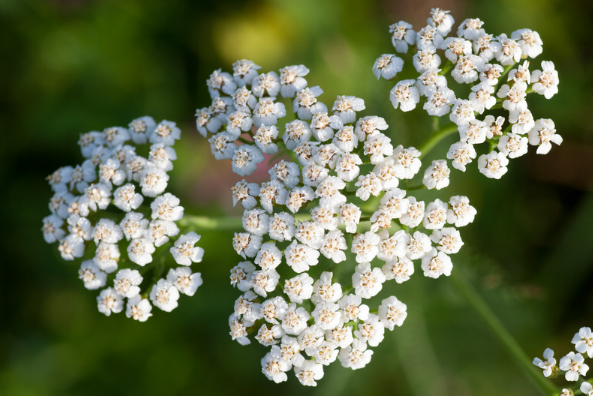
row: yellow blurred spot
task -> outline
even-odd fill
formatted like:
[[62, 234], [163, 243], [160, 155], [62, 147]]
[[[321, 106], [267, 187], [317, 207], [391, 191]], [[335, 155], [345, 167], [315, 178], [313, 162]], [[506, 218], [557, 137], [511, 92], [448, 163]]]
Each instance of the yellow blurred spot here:
[[252, 60], [257, 64], [275, 64], [293, 49], [291, 42], [296, 39], [293, 34], [294, 28], [292, 20], [278, 9], [268, 5], [255, 8], [252, 12], [237, 15], [225, 16], [224, 20], [219, 20], [215, 25], [215, 46], [224, 60], [231, 63], [239, 59], [247, 59]]

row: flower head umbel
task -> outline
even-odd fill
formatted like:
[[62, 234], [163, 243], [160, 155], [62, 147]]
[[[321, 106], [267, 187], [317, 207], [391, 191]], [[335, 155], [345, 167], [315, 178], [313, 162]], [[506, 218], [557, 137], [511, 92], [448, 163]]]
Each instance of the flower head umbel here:
[[[393, 146], [391, 140], [396, 137], [382, 117], [358, 115], [365, 109], [364, 100], [351, 96], [339, 96], [331, 107], [321, 103], [322, 88], [301, 86], [290, 95], [286, 89], [286, 109], [291, 102], [296, 119], [282, 124], [282, 116], [256, 121], [260, 124], [240, 133], [241, 139], [230, 138], [227, 127], [233, 118], [226, 116], [210, 139], [223, 136], [229, 150], [235, 151], [226, 158], [234, 158], [242, 151], [260, 151], [263, 155], [282, 151], [287, 156], [271, 165], [269, 180], [257, 184], [242, 179], [232, 189], [233, 203], [243, 205], [242, 231], [235, 234], [233, 246], [241, 258], [230, 274], [231, 284], [241, 292], [229, 321], [231, 337], [244, 346], [253, 339], [270, 349], [261, 361], [263, 374], [272, 381], [284, 382], [291, 370], [302, 384], [312, 386], [323, 376], [324, 367], [337, 361], [353, 369], [363, 368], [370, 360], [373, 350], [384, 338], [385, 329], [393, 330], [402, 325], [407, 315], [407, 305], [394, 296], [385, 296], [377, 302], [372, 298], [381, 293], [392, 293], [393, 286], [407, 281], [414, 273], [414, 262], [421, 265], [427, 277], [449, 276], [453, 267], [450, 255], [457, 253], [463, 244], [457, 228], [472, 222], [475, 211], [466, 197], [452, 197], [450, 202], [438, 200], [428, 204], [409, 194], [406, 181], [421, 175], [421, 152], [413, 147]], [[425, 170], [425, 183], [432, 188], [443, 189], [449, 184], [449, 169], [445, 160], [436, 161]], [[420, 97], [414, 81], [406, 82], [393, 94], [404, 110], [411, 109]], [[275, 94], [246, 84], [241, 89], [246, 98], [250, 89], [260, 98], [250, 116], [257, 117], [257, 107], [268, 101], [270, 113], [283, 102]], [[251, 161], [250, 171], [238, 170], [233, 159], [233, 168], [240, 176], [247, 176], [259, 166], [259, 161]], [[435, 12], [435, 17], [444, 32], [451, 17]], [[239, 107], [229, 97], [226, 114], [232, 114]], [[388, 61], [397, 62], [396, 58], [380, 63], [381, 73], [388, 73]], [[219, 92], [212, 100], [226, 99]], [[221, 151], [213, 145], [213, 153], [216, 157]], [[282, 68], [282, 74], [297, 68]], [[242, 106], [241, 111], [249, 114], [250, 110]]]
[[[178, 198], [167, 192], [170, 171], [177, 157], [173, 147], [181, 132], [174, 122], [164, 120], [157, 124], [152, 118], [147, 116], [133, 120], [128, 128], [118, 127], [107, 128], [102, 132], [90, 132], [82, 135], [79, 141], [84, 162], [80, 165], [62, 167], [47, 178], [54, 193], [49, 205], [51, 214], [43, 220], [43, 236], [48, 243], [58, 243], [58, 250], [65, 260], [80, 260], [79, 277], [88, 290], [102, 289], [97, 298], [98, 310], [108, 316], [125, 310], [127, 316], [144, 322], [151, 316], [152, 305], [168, 312], [178, 306], [179, 293], [193, 295], [202, 281], [199, 273], [193, 273], [189, 267], [192, 263], [202, 261], [203, 249], [194, 245], [201, 237], [194, 232], [179, 236], [180, 231], [176, 222], [182, 219], [184, 210]], [[210, 80], [212, 92], [226, 91], [235, 84], [226, 74], [214, 73]], [[175, 263], [184, 266], [175, 268]]]
[[[558, 92], [558, 73], [551, 61], [541, 61], [541, 68], [532, 60], [542, 53], [543, 43], [538, 33], [529, 29], [518, 29], [509, 36], [503, 34], [496, 36], [487, 33], [481, 20], [472, 18], [464, 20], [457, 29], [457, 37], [452, 34], [453, 17], [446, 11], [436, 8], [431, 10], [426, 26], [417, 31], [412, 30], [412, 25], [402, 21], [390, 26], [393, 44], [397, 52], [404, 55], [410, 48], [413, 55], [408, 57], [385, 54], [377, 59], [372, 69], [377, 78], [383, 77], [394, 81], [394, 86], [390, 92], [390, 99], [394, 108], [407, 112], [421, 107], [431, 116], [441, 117], [448, 114], [454, 125], [445, 129], [450, 133], [459, 132], [459, 141], [451, 146], [447, 156], [453, 168], [463, 171], [478, 157], [477, 167], [485, 177], [498, 179], [506, 173], [509, 160], [527, 153], [528, 143], [537, 147], [537, 154], [547, 154], [554, 144], [561, 145], [562, 137], [557, 134], [553, 121], [549, 119], [537, 119], [528, 107], [527, 97], [532, 91], [549, 99]], [[417, 78], [398, 80], [397, 75], [406, 69], [405, 62], [412, 64], [417, 74]], [[439, 188], [449, 182], [445, 176], [440, 182], [426, 175], [425, 182], [428, 188]], [[470, 93], [467, 97], [460, 97], [459, 84], [468, 84]], [[490, 153], [478, 155], [476, 151], [480, 144], [488, 144]], [[500, 116], [501, 108], [507, 111], [506, 115]], [[437, 175], [433, 166], [433, 176]]]

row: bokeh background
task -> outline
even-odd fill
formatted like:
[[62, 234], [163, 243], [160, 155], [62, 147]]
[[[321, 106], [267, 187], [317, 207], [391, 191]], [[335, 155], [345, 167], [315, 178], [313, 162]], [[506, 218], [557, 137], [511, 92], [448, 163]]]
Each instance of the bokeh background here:
[[[402, 114], [389, 106], [388, 91], [394, 83], [375, 80], [370, 67], [380, 54], [393, 52], [387, 26], [402, 19], [422, 27], [431, 7], [450, 9], [457, 23], [468, 17], [481, 17], [488, 32], [497, 34], [527, 27], [539, 32], [545, 44], [542, 58], [554, 61], [561, 77], [560, 93], [551, 100], [529, 97], [534, 116], [553, 118], [565, 142], [546, 156], [530, 154], [512, 162], [509, 172], [499, 181], [484, 178], [472, 167], [465, 175], [454, 171], [449, 191], [468, 195], [479, 212], [475, 222], [461, 231], [466, 245], [454, 259], [455, 270], [473, 284], [530, 356], [539, 356], [548, 345], [563, 355], [571, 349], [570, 339], [580, 326], [593, 326], [593, 197], [591, 190], [593, 179], [593, 47], [591, 39], [592, 3], [586, 0], [406, 1], [390, 0], [149, 1], [145, 0], [0, 0], [0, 258], [0, 396], [273, 394], [298, 395], [538, 395], [536, 391], [448, 279], [431, 280], [416, 276], [394, 292], [409, 305], [406, 325], [387, 334], [367, 368], [354, 372], [332, 364], [318, 389], [303, 389], [293, 377], [281, 386], [268, 382], [261, 372], [260, 360], [266, 350], [260, 346], [242, 347], [230, 340], [227, 321], [237, 294], [228, 283], [229, 270], [239, 259], [230, 247], [231, 232], [205, 232], [201, 244], [206, 250], [205, 260], [198, 267], [206, 281], [193, 298], [183, 297], [179, 308], [169, 315], [158, 310], [147, 323], [135, 323], [121, 314], [107, 318], [96, 311], [95, 293], [85, 290], [77, 277], [77, 264], [60, 260], [54, 246], [44, 244], [40, 228], [51, 193], [44, 177], [58, 167], [81, 162], [76, 142], [80, 133], [126, 123], [142, 114], [177, 121], [183, 128], [183, 142], [176, 147], [180, 157], [172, 176], [172, 188], [191, 213], [218, 216], [238, 214], [231, 207], [229, 187], [237, 181], [228, 162], [213, 163], [205, 140], [195, 132], [194, 109], [210, 104], [204, 81], [215, 68], [230, 69], [234, 59], [249, 58], [267, 70], [303, 63], [310, 67], [309, 84], [323, 86], [325, 103], [332, 103], [337, 94], [355, 95], [366, 99], [367, 109], [386, 118], [398, 143], [416, 144], [429, 132], [429, 123], [420, 110]], [[432, 154], [442, 157], [446, 149], [444, 143]]]

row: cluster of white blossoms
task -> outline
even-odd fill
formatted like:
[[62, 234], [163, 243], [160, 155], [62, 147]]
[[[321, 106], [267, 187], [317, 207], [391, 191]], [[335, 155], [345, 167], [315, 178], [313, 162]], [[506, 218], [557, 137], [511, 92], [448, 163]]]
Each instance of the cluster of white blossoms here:
[[[459, 134], [460, 141], [450, 146], [447, 156], [454, 168], [465, 171], [467, 165], [478, 157], [477, 164], [479, 171], [488, 177], [497, 179], [506, 173], [509, 160], [527, 154], [529, 144], [537, 146], [537, 154], [547, 154], [554, 143], [560, 145], [563, 138], [556, 133], [554, 122], [550, 119], [535, 119], [528, 107], [526, 99], [527, 95], [534, 92], [549, 99], [558, 92], [558, 74], [551, 61], [541, 61], [541, 69], [534, 69], [529, 60], [541, 54], [543, 43], [538, 33], [529, 29], [520, 29], [513, 32], [509, 38], [506, 34], [495, 35], [485, 32], [481, 19], [465, 19], [458, 28], [456, 37], [450, 35], [454, 21], [449, 12], [437, 8], [432, 10], [426, 26], [416, 32], [408, 22], [401, 21], [390, 26], [393, 45], [397, 53], [406, 54], [411, 46], [413, 55], [411, 61], [418, 74], [417, 78], [398, 81], [389, 94], [393, 106], [405, 112], [413, 110], [422, 102], [423, 109], [431, 116], [440, 117], [448, 115]], [[375, 61], [373, 71], [377, 78], [393, 79], [404, 68], [404, 60], [393, 54], [384, 54]], [[479, 156], [474, 146], [488, 142], [488, 148]], [[469, 85], [470, 93], [466, 98], [460, 96], [465, 84]], [[435, 167], [446, 168], [446, 160], [441, 160]], [[435, 188], [432, 183], [428, 188]]]
[[[202, 282], [200, 273], [192, 273], [191, 264], [202, 260], [203, 249], [194, 245], [201, 238], [194, 231], [178, 237], [174, 243], [172, 239], [180, 233], [176, 222], [183, 217], [184, 210], [178, 198], [166, 191], [169, 179], [168, 172], [173, 169], [173, 161], [177, 158], [173, 145], [180, 137], [181, 132], [174, 122], [164, 121], [157, 124], [151, 117], [142, 117], [132, 121], [128, 127], [110, 127], [101, 132], [93, 131], [81, 135], [79, 143], [84, 161], [81, 165], [62, 167], [47, 177], [54, 194], [49, 203], [51, 214], [43, 219], [42, 232], [47, 243], [58, 243], [58, 250], [64, 260], [81, 259], [79, 277], [89, 291], [104, 288], [97, 298], [99, 311], [108, 316], [125, 310], [127, 316], [144, 322], [151, 316], [152, 304], [167, 312], [177, 307], [180, 294], [193, 295]], [[180, 267], [173, 268], [167, 260], [169, 254]], [[145, 277], [147, 271], [151, 271], [150, 277]], [[169, 269], [165, 277], [160, 277]]]
[[[561, 358], [558, 364], [554, 356], [554, 351], [548, 347], [544, 352], [543, 356], [544, 360], [534, 357], [533, 364], [542, 369], [545, 377], [555, 378], [561, 370], [563, 372], [567, 381], [575, 382], [580, 380], [580, 376], [585, 377], [590, 367], [584, 362], [586, 357], [593, 358], [593, 333], [589, 327], [583, 327], [573, 336], [572, 343], [574, 345], [576, 352], [570, 352], [565, 356]], [[584, 395], [593, 396], [593, 385], [589, 382], [583, 382], [579, 388]], [[574, 395], [573, 391], [568, 388], [562, 391], [561, 396]]]
[[[271, 351], [262, 358], [262, 372], [275, 383], [285, 381], [291, 369], [302, 384], [314, 386], [323, 375], [324, 367], [337, 360], [345, 367], [357, 369], [369, 364], [374, 348], [383, 340], [385, 331], [401, 326], [407, 314], [407, 306], [383, 287], [387, 281], [406, 282], [414, 272], [414, 261], [419, 262], [425, 276], [433, 278], [450, 275], [452, 270], [451, 254], [457, 253], [463, 244], [458, 228], [473, 222], [476, 211], [465, 196], [454, 196], [446, 201], [423, 202], [408, 194], [407, 183], [421, 170], [420, 152], [412, 147], [394, 146], [384, 132], [388, 127], [384, 119], [376, 116], [357, 117], [357, 112], [365, 109], [363, 99], [339, 95], [331, 111], [318, 99], [322, 91], [319, 87], [308, 88], [303, 76], [308, 70], [303, 66], [290, 66], [282, 69], [280, 78], [274, 72], [259, 74], [253, 62], [243, 60], [234, 63], [234, 76], [217, 70], [208, 81], [214, 106], [198, 111], [198, 129], [214, 133], [210, 140], [215, 158], [232, 158], [234, 171], [241, 176], [253, 172], [265, 154], [280, 152], [292, 158], [279, 160], [269, 171], [270, 179], [260, 184], [241, 181], [232, 188], [234, 204], [244, 206], [243, 231], [234, 235], [233, 246], [243, 260], [231, 270], [231, 284], [243, 293], [237, 300], [229, 321], [231, 337], [243, 345], [251, 343], [249, 334]], [[278, 93], [292, 101], [295, 119], [282, 126], [277, 124], [285, 114], [285, 106], [274, 98]], [[436, 171], [425, 177], [441, 185], [449, 175]], [[340, 277], [342, 266], [350, 268], [347, 277]], [[240, 118], [244, 123], [241, 128], [235, 121]]]

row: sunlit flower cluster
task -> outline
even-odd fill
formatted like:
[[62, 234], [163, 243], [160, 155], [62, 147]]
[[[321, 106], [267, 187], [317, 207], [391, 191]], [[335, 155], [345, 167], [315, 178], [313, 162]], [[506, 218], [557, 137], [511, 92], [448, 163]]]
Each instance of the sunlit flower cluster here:
[[[459, 141], [450, 146], [447, 156], [454, 168], [465, 171], [467, 165], [477, 158], [478, 169], [485, 176], [498, 179], [506, 173], [509, 160], [527, 154], [529, 144], [537, 147], [537, 154], [547, 154], [554, 143], [560, 145], [563, 138], [556, 133], [555, 124], [551, 119], [535, 119], [527, 104], [527, 94], [536, 93], [549, 99], [558, 92], [558, 74], [552, 62], [542, 61], [539, 70], [529, 61], [542, 53], [542, 41], [538, 33], [529, 29], [517, 29], [508, 38], [506, 34], [495, 35], [487, 33], [483, 27], [484, 23], [478, 19], [466, 19], [459, 25], [456, 36], [450, 35], [454, 21], [449, 12], [437, 8], [432, 10], [426, 26], [416, 32], [409, 23], [401, 21], [389, 27], [395, 52], [405, 55], [410, 49], [413, 55], [407, 62], [412, 64], [418, 74], [417, 78], [398, 81], [391, 91], [390, 98], [394, 107], [406, 112], [421, 106], [431, 116], [442, 117], [447, 115], [455, 125], [453, 130], [459, 132]], [[393, 54], [384, 54], [376, 60], [372, 70], [377, 78], [394, 79], [404, 68], [404, 60]], [[469, 85], [471, 91], [467, 97], [460, 96], [465, 84]], [[480, 156], [475, 146], [488, 143]], [[426, 186], [434, 188], [434, 184]]]
[[[251, 90], [239, 80], [247, 71], [237, 65], [260, 69], [247, 60], [234, 63], [234, 76], [217, 70], [207, 82], [211, 88], [215, 79], [220, 90], [210, 89], [214, 102], [224, 101], [226, 106], [210, 139], [211, 144], [221, 136], [228, 136], [241, 103], [223, 97], [222, 93], [241, 92], [241, 97], [253, 97], [253, 112], [243, 106], [241, 112], [249, 127], [236, 132], [233, 142], [233, 170], [241, 176], [253, 172], [265, 154], [283, 153], [286, 159], [277, 160], [269, 171], [270, 179], [260, 184], [241, 181], [232, 188], [234, 204], [244, 206], [243, 231], [234, 235], [233, 246], [243, 260], [231, 270], [231, 284], [242, 292], [229, 319], [231, 337], [244, 346], [254, 340], [271, 349], [261, 361], [264, 375], [275, 382], [286, 381], [291, 370], [303, 385], [314, 385], [323, 375], [324, 367], [338, 360], [345, 367], [357, 369], [369, 364], [374, 348], [383, 340], [385, 330], [401, 326], [407, 314], [407, 305], [396, 298], [386, 282], [401, 283], [410, 279], [417, 263], [425, 276], [433, 278], [450, 275], [453, 267], [450, 255], [458, 252], [463, 244], [458, 228], [472, 222], [476, 212], [465, 196], [454, 196], [445, 201], [424, 202], [409, 194], [407, 185], [421, 170], [420, 150], [393, 145], [385, 132], [389, 127], [383, 118], [375, 116], [358, 117], [357, 113], [365, 109], [364, 100], [351, 96], [339, 96], [331, 109], [320, 101], [321, 87], [308, 88], [301, 76], [299, 88], [282, 93], [286, 71], [307, 71], [303, 65], [283, 68], [279, 78], [274, 72], [253, 75]], [[439, 188], [448, 186], [448, 169], [440, 163], [433, 163], [423, 176]], [[285, 115], [285, 106], [274, 98], [279, 93], [292, 102], [295, 119], [281, 126], [278, 120]], [[258, 160], [250, 162], [248, 173], [238, 161], [238, 153], [257, 152]], [[269, 109], [280, 109], [275, 116], [261, 117], [256, 109], [273, 102]], [[259, 135], [271, 130], [263, 147]], [[214, 106], [197, 112], [213, 115]], [[215, 156], [221, 152], [216, 144], [211, 147]]]
[[[582, 327], [573, 337], [572, 342], [576, 352], [572, 351], [565, 356], [561, 358], [559, 362], [554, 358], [554, 351], [548, 347], [544, 352], [543, 356], [544, 360], [534, 357], [533, 364], [542, 369], [544, 376], [554, 378], [561, 372], [563, 372], [566, 380], [573, 382], [579, 381], [580, 377], [585, 377], [590, 367], [585, 362], [585, 357], [593, 358], [593, 333], [589, 327]], [[583, 382], [579, 388], [584, 395], [593, 396], [593, 388], [590, 382]], [[567, 395], [574, 395], [571, 389], [565, 389]]]
[[[203, 249], [195, 245], [201, 237], [194, 232], [177, 237], [180, 231], [176, 223], [185, 213], [178, 198], [166, 191], [173, 162], [177, 157], [173, 147], [181, 132], [174, 122], [164, 120], [158, 124], [150, 117], [142, 117], [132, 121], [128, 127], [110, 127], [101, 132], [94, 131], [82, 134], [78, 142], [85, 162], [79, 165], [61, 167], [49, 176], [48, 180], [54, 194], [49, 203], [51, 214], [43, 220], [43, 235], [47, 243], [57, 243], [59, 252], [64, 260], [80, 260], [79, 277], [88, 290], [102, 289], [97, 299], [99, 311], [108, 316], [125, 310], [127, 316], [144, 322], [151, 316], [152, 304], [167, 312], [177, 307], [180, 294], [193, 295], [202, 282], [200, 273], [192, 273], [191, 264], [202, 260]], [[177, 263], [180, 267], [171, 266], [171, 262]]]

